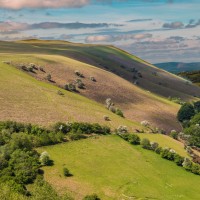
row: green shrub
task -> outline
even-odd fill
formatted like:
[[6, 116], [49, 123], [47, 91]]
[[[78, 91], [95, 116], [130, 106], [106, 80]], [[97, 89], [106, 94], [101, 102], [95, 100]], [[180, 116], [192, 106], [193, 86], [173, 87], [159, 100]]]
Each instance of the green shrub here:
[[64, 89], [70, 91], [74, 91], [75, 93], [76, 89], [76, 85], [72, 83], [68, 83], [70, 84], [66, 84], [64, 87]]
[[198, 101], [194, 103], [194, 108], [197, 113], [199, 113], [200, 111], [200, 101]]
[[119, 109], [118, 108], [115, 110], [115, 114], [116, 114], [121, 117], [125, 117], [124, 116], [123, 112]]
[[149, 139], [145, 138], [143, 139], [142, 139], [141, 143], [140, 143], [142, 147], [142, 148], [150, 150], [151, 149], [151, 145]]
[[172, 138], [177, 140], [178, 138], [178, 133], [174, 130], [173, 129], [170, 133], [170, 137], [172, 137]]
[[191, 172], [195, 174], [200, 175], [200, 165], [193, 163], [191, 168]]
[[159, 147], [155, 149], [155, 151], [157, 154], [161, 154], [162, 150], [163, 151], [162, 147]]
[[83, 198], [83, 200], [100, 200], [100, 198], [95, 194], [91, 194], [93, 195], [88, 195]]
[[43, 166], [47, 166], [50, 165], [50, 161], [51, 162], [49, 154], [45, 151], [46, 152], [44, 152], [40, 155], [40, 159], [39, 160]]
[[79, 133], [75, 133], [71, 132], [73, 133], [69, 133], [68, 136], [70, 140], [74, 141], [82, 139], [85, 139], [87, 137]]
[[188, 158], [184, 158], [184, 160], [182, 164], [182, 165], [186, 170], [191, 171], [192, 167], [192, 161]]
[[128, 139], [129, 143], [133, 144], [134, 145], [139, 145], [140, 143], [140, 138], [135, 134], [129, 134]]
[[71, 174], [69, 170], [69, 168], [68, 170], [65, 166], [63, 169], [63, 175], [66, 177], [71, 176]]
[[154, 152], [158, 147], [159, 146], [158, 143], [154, 142], [150, 142], [151, 146], [151, 148]]
[[177, 117], [180, 122], [182, 122], [186, 120], [190, 120], [195, 114], [195, 111], [193, 105], [190, 104], [190, 103], [186, 103], [183, 105], [182, 106], [178, 112]]
[[184, 163], [184, 158], [181, 156], [177, 154], [174, 156], [174, 161], [178, 166], [182, 166], [183, 161]]
[[51, 74], [48, 74], [46, 78], [48, 81], [51, 81], [52, 77]]

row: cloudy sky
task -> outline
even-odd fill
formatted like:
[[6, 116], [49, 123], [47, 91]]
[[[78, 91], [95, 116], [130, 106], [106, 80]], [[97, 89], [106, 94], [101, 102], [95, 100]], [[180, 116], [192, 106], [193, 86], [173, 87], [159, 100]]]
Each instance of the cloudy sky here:
[[30, 38], [67, 40], [73, 42], [100, 44], [110, 44], [115, 45], [153, 63], [173, 61], [194, 62], [200, 61], [200, 0], [31, 0], [0, 0], [0, 40], [16, 40]]

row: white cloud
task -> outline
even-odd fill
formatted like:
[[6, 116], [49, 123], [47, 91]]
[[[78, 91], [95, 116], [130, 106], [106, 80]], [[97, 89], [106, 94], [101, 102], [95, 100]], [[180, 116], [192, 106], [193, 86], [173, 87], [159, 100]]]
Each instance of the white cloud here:
[[86, 5], [90, 3], [90, 0], [0, 0], [0, 6], [1, 8], [14, 9], [31, 8], [51, 8], [72, 7], [81, 7]]
[[88, 36], [85, 40], [85, 42], [90, 43], [108, 42], [112, 42], [124, 40], [142, 40], [147, 38], [151, 38], [152, 36], [152, 34], [147, 33], [145, 34], [129, 34], [113, 35], [100, 35]]

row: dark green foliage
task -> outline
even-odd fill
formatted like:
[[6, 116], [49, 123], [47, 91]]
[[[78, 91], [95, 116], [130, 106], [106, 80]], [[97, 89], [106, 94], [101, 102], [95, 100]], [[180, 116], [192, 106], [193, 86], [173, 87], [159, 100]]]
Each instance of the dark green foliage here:
[[46, 78], [48, 81], [51, 81], [52, 77], [51, 74], [48, 74]]
[[100, 198], [95, 194], [91, 194], [93, 195], [88, 195], [83, 198], [83, 200], [100, 200]]
[[139, 145], [140, 143], [140, 139], [136, 134], [122, 133], [124, 134], [119, 134], [119, 136], [130, 143], [134, 145]]
[[187, 142], [188, 142], [190, 146], [195, 146], [200, 147], [200, 126], [198, 125], [192, 125], [191, 127], [184, 129], [184, 133], [185, 135], [189, 135], [188, 140], [187, 138]]
[[72, 92], [76, 92], [76, 85], [72, 83], [68, 83], [70, 84], [66, 84], [64, 87], [64, 89]]
[[78, 88], [81, 89], [85, 89], [85, 85], [82, 81], [81, 79], [77, 79], [76, 82]]
[[147, 149], [151, 150], [149, 149], [151, 149], [151, 145], [149, 139], [146, 138], [142, 139], [141, 143], [142, 147], [142, 148]]
[[65, 134], [68, 134], [66, 133], [70, 132], [71, 128], [71, 125], [67, 123], [58, 122], [54, 125], [53, 126], [53, 131], [57, 132], [61, 132]]
[[85, 136], [80, 133], [71, 133], [69, 134], [68, 135], [69, 139], [73, 141], [77, 140], [84, 139], [87, 137]]
[[123, 112], [119, 109], [118, 108], [115, 110], [115, 114], [119, 115], [120, 117], [124, 117], [124, 116]]
[[182, 166], [182, 162], [183, 164], [184, 158], [183, 157], [177, 154], [176, 153], [174, 157], [174, 161], [178, 166]]
[[162, 150], [163, 150], [162, 147], [159, 147], [155, 149], [155, 151], [157, 154], [161, 154]]
[[191, 172], [195, 174], [200, 175], [200, 165], [193, 163], [191, 168]]
[[160, 154], [162, 158], [169, 160], [172, 160], [173, 161], [175, 157], [176, 154], [174, 154], [176, 153], [171, 150], [167, 148], [166, 148], [162, 150]]
[[178, 138], [178, 133], [176, 131], [172, 131], [170, 134], [170, 138], [171, 136], [172, 138], [177, 140]]
[[182, 122], [186, 120], [189, 120], [195, 115], [195, 111], [193, 105], [192, 105], [189, 103], [185, 103], [180, 109], [178, 112], [177, 117], [180, 122]]
[[71, 174], [69, 170], [69, 168], [68, 170], [65, 166], [63, 169], [63, 175], [67, 177], [70, 176], [71, 176]]
[[200, 124], [200, 113], [196, 114], [192, 119], [191, 118], [190, 125], [193, 125]]
[[198, 101], [194, 103], [194, 108], [197, 113], [199, 113], [200, 111], [200, 101]]

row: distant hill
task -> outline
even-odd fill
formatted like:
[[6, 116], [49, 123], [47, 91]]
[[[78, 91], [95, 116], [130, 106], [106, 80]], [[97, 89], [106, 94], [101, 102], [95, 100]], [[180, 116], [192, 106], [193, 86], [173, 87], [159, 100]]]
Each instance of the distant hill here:
[[167, 63], [163, 63], [153, 64], [156, 66], [160, 68], [170, 72], [176, 74], [181, 72], [192, 71], [200, 70], [200, 62], [193, 63], [189, 63], [173, 62], [169, 62]]
[[200, 86], [200, 69], [199, 71], [195, 71], [183, 72], [179, 73], [178, 75], [189, 80], [199, 86]]

